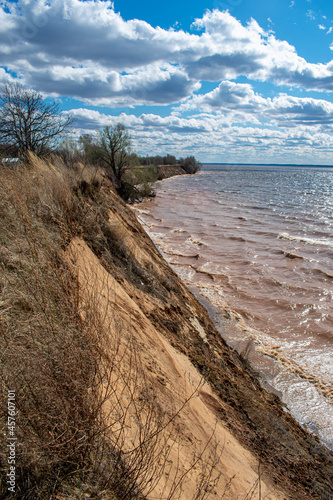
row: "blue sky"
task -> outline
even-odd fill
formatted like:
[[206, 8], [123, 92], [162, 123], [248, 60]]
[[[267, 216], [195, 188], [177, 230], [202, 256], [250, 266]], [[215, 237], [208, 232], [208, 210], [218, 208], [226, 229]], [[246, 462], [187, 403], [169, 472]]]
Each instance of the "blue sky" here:
[[17, 81], [57, 100], [64, 112], [72, 114], [76, 118], [74, 134], [92, 133], [106, 125], [113, 125], [120, 121], [128, 128], [133, 140], [133, 149], [141, 155], [174, 153], [177, 157], [192, 154], [204, 162], [292, 163], [333, 164], [333, 2], [329, 0], [169, 0], [158, 6], [154, 1], [117, 0], [113, 3], [107, 0], [18, 0], [0, 2], [0, 82]]

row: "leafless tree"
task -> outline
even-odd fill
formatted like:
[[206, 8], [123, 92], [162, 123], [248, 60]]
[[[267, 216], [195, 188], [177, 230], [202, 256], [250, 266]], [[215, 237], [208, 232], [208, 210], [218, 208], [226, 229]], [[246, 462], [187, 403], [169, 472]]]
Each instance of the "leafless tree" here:
[[100, 157], [112, 171], [117, 181], [120, 182], [129, 163], [131, 139], [129, 134], [121, 123], [119, 123], [113, 127], [107, 126], [99, 133], [98, 142], [98, 153]]
[[0, 143], [18, 147], [22, 154], [30, 151], [38, 155], [44, 154], [49, 148], [56, 144], [59, 139], [64, 136], [72, 123], [72, 117], [63, 118], [59, 111], [59, 105], [54, 102], [47, 102], [40, 93], [30, 89], [25, 89], [22, 85], [9, 83], [3, 86], [0, 99]]

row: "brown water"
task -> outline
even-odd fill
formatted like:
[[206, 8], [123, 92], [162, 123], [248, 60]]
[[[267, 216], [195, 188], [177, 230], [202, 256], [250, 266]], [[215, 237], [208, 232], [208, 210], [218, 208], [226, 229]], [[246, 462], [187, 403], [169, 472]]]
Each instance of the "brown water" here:
[[332, 306], [333, 286], [333, 169], [318, 168], [245, 166], [229, 167], [208, 165], [198, 175], [174, 177], [160, 183], [155, 200], [138, 205], [135, 209], [139, 218], [172, 267], [188, 285], [197, 287], [202, 295], [221, 311], [221, 316], [230, 315], [229, 328], [222, 331], [229, 344], [246, 354], [261, 374], [263, 383], [278, 390], [291, 413], [320, 437], [328, 446], [333, 447], [333, 310]]

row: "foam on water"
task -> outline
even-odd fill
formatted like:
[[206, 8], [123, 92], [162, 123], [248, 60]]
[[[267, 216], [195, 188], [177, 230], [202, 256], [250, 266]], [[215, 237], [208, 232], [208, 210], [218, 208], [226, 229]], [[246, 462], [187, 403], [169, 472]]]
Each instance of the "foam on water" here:
[[279, 239], [284, 239], [292, 241], [300, 242], [305, 243], [310, 245], [321, 246], [325, 246], [333, 248], [333, 240], [313, 238], [309, 238], [301, 236], [293, 236], [287, 233], [280, 233], [278, 236]]

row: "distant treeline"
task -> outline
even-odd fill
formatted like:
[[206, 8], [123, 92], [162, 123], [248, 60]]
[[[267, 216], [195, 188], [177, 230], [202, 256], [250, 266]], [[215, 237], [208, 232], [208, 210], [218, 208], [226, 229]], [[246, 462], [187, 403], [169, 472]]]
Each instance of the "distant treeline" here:
[[196, 160], [194, 156], [189, 156], [185, 158], [180, 158], [178, 161], [175, 156], [167, 154], [166, 156], [157, 156], [137, 157], [140, 165], [155, 165], [153, 166], [162, 165], [171, 165], [180, 166], [188, 173], [196, 173], [201, 167], [201, 163]]

